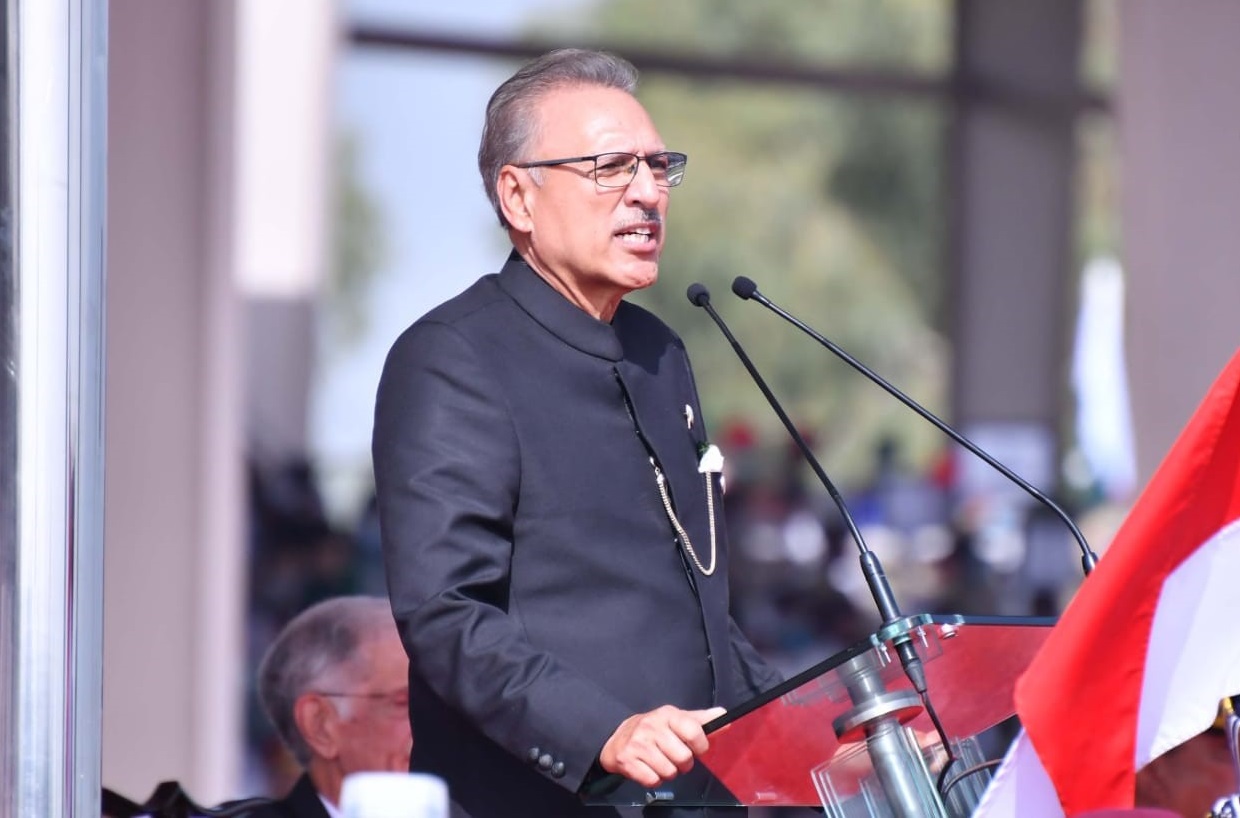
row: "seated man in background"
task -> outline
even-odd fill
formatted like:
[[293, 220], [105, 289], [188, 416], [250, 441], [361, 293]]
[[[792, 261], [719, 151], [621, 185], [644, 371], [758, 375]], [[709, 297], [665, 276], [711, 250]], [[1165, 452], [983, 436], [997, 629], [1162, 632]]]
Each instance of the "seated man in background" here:
[[1227, 730], [1228, 717], [1234, 712], [1234, 698], [1222, 700], [1216, 720], [1212, 727], [1156, 758], [1136, 774], [1136, 806], [1167, 809], [1185, 818], [1206, 818], [1217, 800], [1236, 793], [1240, 784]]
[[408, 711], [408, 660], [396, 629], [388, 600], [379, 597], [347, 596], [322, 601], [299, 614], [280, 632], [260, 663], [258, 685], [261, 702], [274, 727], [304, 771], [288, 795], [248, 814], [253, 818], [330, 818], [337, 815], [341, 785], [346, 774], [365, 771], [408, 772], [412, 742]]

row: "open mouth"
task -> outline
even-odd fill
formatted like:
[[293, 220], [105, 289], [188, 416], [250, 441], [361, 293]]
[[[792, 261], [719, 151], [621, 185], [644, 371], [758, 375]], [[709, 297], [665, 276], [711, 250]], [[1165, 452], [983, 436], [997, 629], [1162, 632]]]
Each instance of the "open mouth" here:
[[659, 227], [655, 224], [644, 223], [626, 226], [617, 231], [615, 235], [626, 245], [642, 248], [652, 248], [658, 245]]

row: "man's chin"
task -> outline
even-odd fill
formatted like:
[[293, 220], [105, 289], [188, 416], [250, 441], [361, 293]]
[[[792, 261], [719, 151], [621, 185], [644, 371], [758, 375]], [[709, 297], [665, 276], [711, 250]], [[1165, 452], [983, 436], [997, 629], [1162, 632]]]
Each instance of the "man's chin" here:
[[647, 264], [639, 265], [630, 270], [626, 277], [632, 290], [639, 290], [647, 288], [656, 283], [658, 279], [658, 261]]

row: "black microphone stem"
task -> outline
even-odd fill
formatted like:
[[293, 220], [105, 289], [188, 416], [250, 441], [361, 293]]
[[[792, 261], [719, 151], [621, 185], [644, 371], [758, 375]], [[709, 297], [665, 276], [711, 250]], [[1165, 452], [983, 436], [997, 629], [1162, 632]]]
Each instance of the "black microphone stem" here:
[[[864, 578], [886, 626], [896, 623], [902, 616], [893, 591], [877, 554], [868, 547], [842, 496], [743, 349], [723, 320], [712, 307], [708, 290], [698, 282], [688, 287], [687, 296], [691, 303], [704, 309], [719, 328], [831, 497], [839, 511], [860, 552], [860, 563]], [[947, 762], [943, 770], [943, 776], [957, 761], [950, 739], [930, 699], [924, 665], [909, 634], [903, 631], [891, 639], [906, 676], [919, 696], [947, 754]]]
[[1097, 564], [1098, 558], [1089, 546], [1083, 534], [1065, 511], [1042, 492], [939, 418], [824, 336], [765, 297], [748, 278], [738, 277], [733, 285], [733, 291], [740, 298], [754, 300], [794, 325], [895, 397], [927, 421], [1017, 485], [1057, 515], [1073, 535], [1082, 553], [1081, 563], [1084, 572], [1087, 576]]
[[705, 310], [720, 329], [776, 414], [834, 501], [851, 535], [859, 548], [862, 568], [870, 590], [885, 624], [889, 624], [901, 618], [900, 610], [877, 555], [870, 550], [840, 493], [776, 398], [743, 349], [710, 303], [708, 294], [703, 286], [700, 290], [690, 288], [690, 301]]

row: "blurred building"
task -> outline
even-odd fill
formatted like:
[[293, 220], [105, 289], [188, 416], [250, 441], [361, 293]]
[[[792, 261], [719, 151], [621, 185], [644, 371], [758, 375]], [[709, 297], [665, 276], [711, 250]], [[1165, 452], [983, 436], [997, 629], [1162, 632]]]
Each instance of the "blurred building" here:
[[103, 781], [120, 792], [144, 799], [158, 781], [177, 779], [203, 804], [237, 795], [242, 773], [247, 589], [247, 455], [273, 459], [303, 452], [315, 305], [327, 263], [333, 61], [339, 34], [334, 3], [270, 0], [142, 2], [122, 0], [109, 6], [107, 449]]

